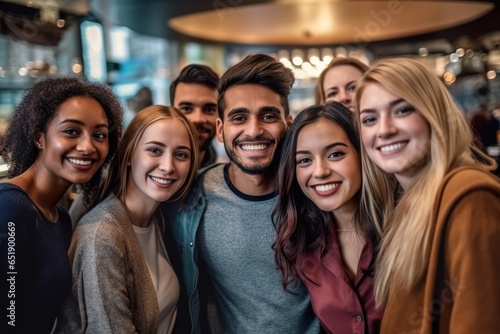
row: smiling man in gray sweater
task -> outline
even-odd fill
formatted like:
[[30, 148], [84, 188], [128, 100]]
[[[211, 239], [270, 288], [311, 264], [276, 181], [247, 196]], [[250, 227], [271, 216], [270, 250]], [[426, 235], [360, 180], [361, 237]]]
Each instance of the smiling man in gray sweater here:
[[[247, 57], [232, 67], [222, 76], [219, 87], [218, 114], [216, 135], [223, 144], [231, 163], [210, 167], [200, 174], [189, 198], [177, 213], [171, 227], [182, 257], [185, 281], [194, 333], [201, 332], [226, 333], [319, 333], [319, 324], [312, 310], [307, 292], [302, 285], [295, 287], [292, 294], [282, 289], [280, 272], [276, 268], [272, 246], [276, 236], [271, 217], [277, 198], [274, 180], [279, 146], [292, 120], [287, 99], [294, 80], [292, 72], [270, 56], [255, 54]], [[211, 302], [212, 308], [207, 307], [207, 300]]]

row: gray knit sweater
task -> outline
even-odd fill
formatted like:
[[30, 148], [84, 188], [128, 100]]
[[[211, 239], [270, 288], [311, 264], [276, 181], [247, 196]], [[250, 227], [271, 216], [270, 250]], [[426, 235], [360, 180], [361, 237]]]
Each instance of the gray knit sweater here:
[[65, 306], [65, 320], [61, 325], [59, 332], [76, 333], [156, 333], [159, 315], [158, 302], [148, 269], [128, 215], [122, 204], [114, 195], [110, 195], [82, 218], [77, 224], [73, 236], [69, 252], [69, 256], [72, 267], [73, 284], [72, 293]]

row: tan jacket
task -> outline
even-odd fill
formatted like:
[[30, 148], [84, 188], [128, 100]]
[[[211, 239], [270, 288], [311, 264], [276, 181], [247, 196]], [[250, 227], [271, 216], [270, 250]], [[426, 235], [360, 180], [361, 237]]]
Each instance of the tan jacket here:
[[500, 180], [491, 174], [474, 167], [462, 167], [454, 170], [445, 177], [436, 197], [435, 210], [436, 221], [432, 237], [428, 271], [418, 285], [410, 292], [394, 287], [390, 289], [388, 302], [386, 306], [381, 332], [389, 334], [416, 333], [467, 333], [496, 334], [500, 333]]

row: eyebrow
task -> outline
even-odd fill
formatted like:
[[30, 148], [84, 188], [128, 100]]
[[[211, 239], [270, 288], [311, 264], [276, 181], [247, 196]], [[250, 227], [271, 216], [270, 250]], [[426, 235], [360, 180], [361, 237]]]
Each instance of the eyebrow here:
[[194, 105], [194, 103], [187, 101], [181, 101], [177, 104], [180, 105]]
[[241, 107], [239, 108], [235, 108], [229, 111], [227, 115], [227, 117], [230, 117], [236, 114], [249, 114], [250, 112], [247, 108]]
[[[188, 101], [181, 101], [177, 104], [179, 105], [183, 105], [194, 106], [195, 104], [195, 103]], [[209, 103], [203, 103], [202, 106], [212, 106], [216, 107], [217, 105], [218, 104], [211, 102], [207, 102]]]
[[[326, 146], [325, 149], [329, 150], [330, 149], [335, 148], [333, 147], [339, 146], [348, 147], [348, 145], [343, 142], [335, 142]], [[302, 154], [307, 154], [311, 152], [309, 151], [304, 150], [302, 151], [296, 151], [295, 155]]]
[[[62, 121], [61, 120], [60, 124], [70, 123], [74, 123], [83, 126], [85, 126], [85, 123], [80, 120], [74, 119], [66, 119]], [[100, 123], [95, 126], [95, 128], [108, 128], [108, 124]]]
[[[281, 110], [278, 108], [274, 106], [264, 106], [259, 108], [258, 113], [260, 114], [272, 112], [272, 113], [281, 114]], [[230, 117], [235, 114], [250, 114], [250, 110], [248, 108], [242, 107], [238, 107], [240, 108], [235, 108], [229, 111], [226, 117]]]
[[[167, 147], [166, 146], [164, 143], [156, 141], [148, 141], [150, 142], [146, 142], [145, 145], [149, 145], [151, 144], [163, 147]], [[177, 146], [176, 149], [185, 149], [189, 151], [191, 151], [191, 148], [186, 146], [180, 145], [182, 146]]]
[[164, 147], [166, 146], [164, 143], [156, 141], [151, 141], [144, 143], [147, 144], [152, 144]]
[[[407, 102], [402, 98], [398, 98], [398, 99], [392, 101], [388, 104], [391, 108], [403, 102]], [[372, 108], [367, 108], [360, 111], [360, 114], [365, 113], [375, 112], [376, 110]]]
[[[339, 85], [335, 86], [325, 88], [325, 91], [332, 90], [338, 90], [338, 87]], [[357, 82], [357, 80], [354, 80], [350, 81], [343, 85], [345, 87]]]
[[274, 113], [281, 114], [281, 110], [278, 108], [274, 106], [266, 106], [259, 109], [259, 113], [273, 112]]
[[338, 90], [338, 86], [331, 86], [333, 87], [329, 87], [325, 88], [325, 91], [334, 90]]

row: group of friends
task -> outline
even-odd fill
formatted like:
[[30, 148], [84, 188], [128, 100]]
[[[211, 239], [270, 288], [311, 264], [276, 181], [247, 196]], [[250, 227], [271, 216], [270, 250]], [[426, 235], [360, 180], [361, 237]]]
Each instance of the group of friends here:
[[[320, 75], [316, 91], [316, 103], [292, 117], [287, 99], [294, 82], [293, 73], [273, 57], [253, 53], [228, 69], [221, 77], [205, 65], [187, 65], [170, 86], [171, 106], [151, 105], [138, 112], [122, 134], [122, 107], [109, 87], [72, 78], [51, 78], [34, 83], [12, 115], [0, 152], [9, 166], [10, 179], [0, 185], [0, 243], [2, 311], [1, 333], [367, 333], [500, 333], [500, 291], [500, 180], [491, 173], [497, 163], [475, 146], [469, 125], [438, 75], [417, 61], [403, 58], [381, 59], [370, 67], [353, 58], [335, 58]], [[71, 186], [77, 186], [82, 208], [72, 216], [58, 203]], [[215, 136], [223, 145], [230, 162], [218, 164], [212, 142]]]

